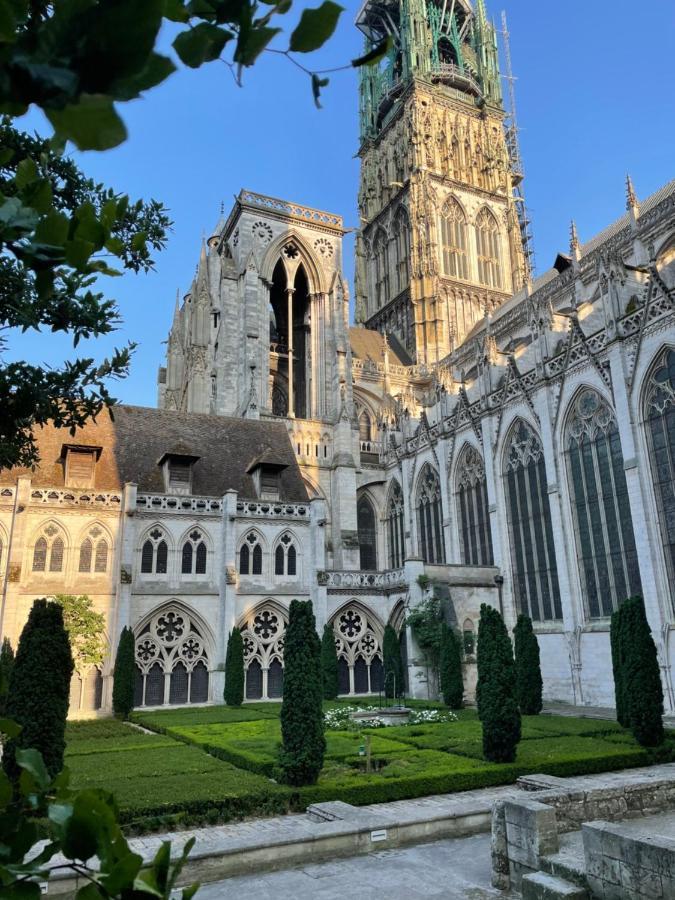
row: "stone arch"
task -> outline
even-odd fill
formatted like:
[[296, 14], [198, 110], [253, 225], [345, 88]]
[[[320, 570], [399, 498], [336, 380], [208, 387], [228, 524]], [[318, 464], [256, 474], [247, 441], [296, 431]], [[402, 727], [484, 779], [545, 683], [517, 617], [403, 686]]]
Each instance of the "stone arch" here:
[[383, 686], [383, 670], [382, 647], [384, 628], [377, 614], [354, 597], [340, 607], [330, 619], [335, 637], [338, 658], [339, 694], [360, 695], [379, 692]]
[[575, 417], [575, 409], [581, 395], [588, 391], [595, 392], [611, 413], [612, 417], [616, 422], [616, 412], [614, 408], [612, 397], [608, 394], [604, 385], [584, 381], [574, 386], [562, 410], [558, 420], [558, 446], [564, 451], [566, 448], [565, 438], [567, 434], [571, 419]]
[[541, 446], [541, 437], [538, 425], [526, 414], [521, 410], [513, 415], [507, 426], [503, 431], [503, 437], [500, 446], [496, 455], [499, 462], [499, 471], [502, 475], [506, 470], [509, 462], [508, 457], [511, 445], [515, 433], [523, 424], [533, 434]]
[[414, 496], [414, 501], [417, 518], [419, 552], [425, 562], [429, 564], [443, 564], [445, 560], [445, 550], [442, 523], [443, 519], [441, 486], [439, 470], [427, 461], [422, 466], [416, 480]]
[[263, 533], [256, 526], [246, 527], [239, 540], [237, 547], [237, 570], [244, 575], [266, 575], [265, 571], [269, 548], [268, 543]]
[[283, 654], [285, 633], [288, 622], [288, 611], [272, 597], [261, 601], [243, 613], [236, 624], [241, 631], [244, 647], [245, 685], [245, 699], [252, 700], [280, 699], [283, 693]]
[[[327, 293], [328, 287], [322, 264], [314, 250], [297, 230], [291, 227], [285, 231], [270, 243], [266, 250], [260, 270], [261, 277], [271, 283], [276, 264], [281, 260], [288, 279], [287, 287], [293, 287], [296, 272], [299, 265], [304, 263], [305, 270], [308, 280], [310, 293]], [[284, 255], [284, 248], [290, 244], [294, 245], [298, 252], [297, 262], [287, 259]]]
[[140, 620], [134, 628], [136, 671], [134, 706], [183, 705], [208, 701], [210, 692], [209, 668], [214, 658], [215, 640], [210, 628], [197, 611], [178, 599], [172, 599], [159, 605]]
[[494, 560], [488, 499], [485, 458], [481, 448], [472, 441], [465, 440], [454, 464], [454, 475], [451, 485], [451, 493], [455, 498], [457, 518], [457, 530], [459, 534], [461, 558], [465, 565], [490, 566], [494, 564]]
[[[141, 535], [136, 548], [137, 555], [139, 562], [137, 569], [141, 574], [168, 574], [170, 566], [170, 561], [173, 557], [175, 547], [172, 534], [161, 522], [156, 522], [147, 527]], [[163, 543], [166, 550], [161, 549]]]
[[378, 526], [380, 519], [377, 502], [371, 491], [364, 487], [357, 492], [357, 527], [360, 555], [360, 571], [378, 571], [378, 554], [377, 550]]
[[[209, 575], [209, 560], [213, 558], [213, 543], [209, 531], [197, 523], [192, 523], [180, 536], [177, 542], [177, 546], [180, 558], [180, 575]], [[203, 555], [200, 549], [200, 544], [204, 545]], [[191, 552], [186, 551], [187, 546], [191, 548]]]
[[[92, 572], [102, 574], [109, 571], [114, 549], [114, 541], [109, 528], [98, 519], [80, 529], [75, 550], [77, 555], [75, 564], [79, 573], [88, 573]], [[102, 543], [105, 544], [105, 554], [103, 555]]]
[[31, 551], [28, 558], [30, 568], [34, 574], [41, 573], [54, 575], [58, 574], [63, 575], [67, 571], [70, 546], [70, 536], [68, 531], [62, 523], [55, 519], [49, 517], [34, 529], [30, 545]]
[[300, 579], [302, 574], [302, 544], [300, 539], [293, 529], [285, 528], [276, 538], [272, 546], [272, 557], [275, 577], [284, 576]]

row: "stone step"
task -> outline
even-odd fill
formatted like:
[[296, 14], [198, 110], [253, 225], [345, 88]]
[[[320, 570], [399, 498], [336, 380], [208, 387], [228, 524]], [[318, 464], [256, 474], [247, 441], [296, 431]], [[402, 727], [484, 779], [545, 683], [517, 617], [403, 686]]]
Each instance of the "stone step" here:
[[560, 847], [557, 853], [547, 855], [541, 858], [540, 864], [543, 871], [583, 887], [587, 887], [585, 859], [581, 832], [574, 832], [560, 836]]
[[527, 874], [523, 876], [521, 886], [523, 900], [589, 900], [590, 895], [586, 889], [563, 879], [543, 872]]

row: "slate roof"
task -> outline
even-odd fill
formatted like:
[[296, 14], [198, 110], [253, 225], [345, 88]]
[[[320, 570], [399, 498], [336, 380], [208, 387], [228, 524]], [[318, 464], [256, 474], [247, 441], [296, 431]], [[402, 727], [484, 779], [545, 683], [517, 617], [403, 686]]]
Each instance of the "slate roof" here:
[[242, 497], [251, 499], [256, 497], [253, 480], [246, 470], [256, 458], [263, 457], [285, 467], [281, 473], [281, 500], [307, 502], [307, 494], [285, 424], [281, 422], [244, 419], [161, 410], [142, 407], [119, 405], [114, 408], [114, 421], [108, 411], [101, 412], [96, 422], [90, 421], [73, 435], [67, 430], [49, 426], [39, 429], [37, 437], [41, 463], [37, 470], [14, 469], [0, 471], [0, 484], [12, 484], [20, 474], [30, 475], [34, 487], [64, 487], [63, 444], [96, 446], [103, 448], [96, 466], [94, 489], [101, 491], [119, 491], [127, 482], [136, 482], [139, 492], [164, 493], [163, 473], [158, 463], [164, 454], [180, 447], [181, 451], [199, 458], [193, 468], [192, 491], [194, 495], [221, 497], [228, 489], [236, 490]]

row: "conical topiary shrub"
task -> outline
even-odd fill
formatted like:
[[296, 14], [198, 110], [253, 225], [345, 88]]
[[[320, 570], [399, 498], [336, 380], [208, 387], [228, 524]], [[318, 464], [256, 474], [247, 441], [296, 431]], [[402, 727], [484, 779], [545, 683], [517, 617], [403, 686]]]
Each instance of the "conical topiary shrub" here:
[[440, 689], [444, 703], [452, 709], [462, 709], [464, 689], [462, 667], [462, 653], [459, 639], [453, 629], [444, 624], [440, 656]]
[[386, 698], [402, 697], [404, 690], [404, 677], [399, 638], [392, 625], [387, 625], [384, 630], [383, 641], [383, 667], [384, 687]]
[[40, 751], [48, 772], [53, 777], [62, 770], [65, 745], [65, 729], [68, 710], [70, 682], [73, 670], [73, 663], [68, 636], [64, 627], [62, 609], [58, 604], [39, 598], [34, 603], [20, 637], [7, 695], [6, 716], [23, 727], [18, 737], [8, 742], [4, 749], [2, 762], [4, 770], [11, 779], [17, 779], [19, 772], [16, 762], [16, 751], [20, 748], [31, 748]]
[[114, 716], [126, 720], [133, 709], [134, 703], [134, 684], [136, 675], [135, 654], [135, 643], [133, 631], [130, 627], [125, 626], [121, 632], [116, 654], [113, 677], [113, 688], [112, 699]]
[[647, 619], [643, 600], [638, 596], [624, 601], [622, 618], [623, 670], [624, 701], [630, 728], [639, 744], [646, 747], [660, 746], [664, 739], [663, 716], [663, 693], [657, 651]]
[[0, 648], [0, 715], [4, 715], [6, 700], [14, 662], [14, 653], [9, 638], [5, 637]]
[[610, 634], [611, 655], [614, 682], [616, 711], [617, 721], [624, 727], [629, 727], [629, 720], [626, 703], [624, 683], [625, 677], [623, 638], [622, 632], [623, 624], [623, 605], [611, 615]]
[[333, 628], [330, 624], [326, 624], [323, 631], [321, 646], [321, 664], [322, 676], [323, 698], [327, 700], [337, 699], [339, 686], [338, 679], [338, 659], [334, 633]]
[[478, 684], [476, 693], [479, 717], [483, 727], [483, 752], [486, 760], [494, 762], [514, 762], [517, 748], [521, 733], [521, 723], [516, 693], [515, 666], [511, 642], [500, 612], [484, 603], [481, 607], [478, 633], [477, 654]]
[[537, 715], [541, 712], [542, 704], [543, 683], [540, 665], [540, 653], [537, 638], [534, 632], [531, 619], [527, 615], [520, 614], [514, 629], [514, 641], [517, 697], [520, 711], [522, 715]]
[[224, 700], [228, 706], [239, 706], [243, 703], [245, 678], [244, 667], [243, 638], [240, 630], [235, 627], [229, 637], [226, 654]]
[[324, 736], [324, 721], [322, 705], [323, 687], [320, 660], [320, 643], [317, 633], [311, 602], [293, 600], [290, 606], [284, 646], [284, 688], [281, 716], [282, 745], [279, 758], [284, 782], [296, 786], [315, 784], [322, 767], [326, 744]]

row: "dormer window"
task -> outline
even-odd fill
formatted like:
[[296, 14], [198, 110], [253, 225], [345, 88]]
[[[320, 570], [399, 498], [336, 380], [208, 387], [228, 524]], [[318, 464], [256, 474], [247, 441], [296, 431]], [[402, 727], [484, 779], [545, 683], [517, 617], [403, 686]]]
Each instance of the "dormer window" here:
[[281, 499], [281, 473], [287, 467], [286, 463], [279, 462], [271, 451], [266, 451], [248, 467], [247, 473], [251, 475], [254, 484], [256, 496], [260, 499], [274, 501]]
[[192, 455], [186, 452], [175, 450], [164, 454], [158, 463], [163, 469], [165, 491], [169, 493], [187, 495], [193, 493], [193, 467], [200, 457]]
[[95, 466], [102, 449], [102, 447], [73, 445], [64, 445], [62, 449], [62, 456], [65, 462], [65, 468], [64, 477], [66, 486], [77, 488], [90, 488], [94, 487]]

